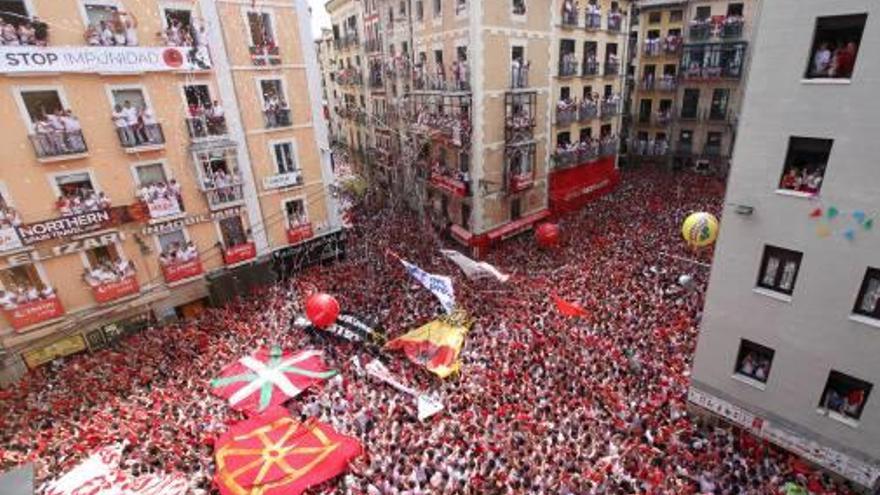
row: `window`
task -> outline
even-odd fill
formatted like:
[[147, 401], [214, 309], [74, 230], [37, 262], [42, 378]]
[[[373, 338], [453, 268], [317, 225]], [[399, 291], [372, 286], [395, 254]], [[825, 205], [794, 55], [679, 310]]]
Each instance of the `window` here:
[[259, 81], [260, 92], [263, 104], [263, 109], [265, 124], [267, 128], [283, 127], [292, 125], [291, 116], [291, 110], [286, 100], [284, 92], [282, 80], [278, 79], [267, 79]]
[[557, 134], [557, 144], [558, 146], [562, 146], [567, 145], [571, 143], [571, 137], [570, 132], [561, 132]]
[[669, 21], [672, 22], [681, 22], [683, 19], [683, 11], [681, 10], [673, 10], [671, 11], [670, 12], [670, 16]]
[[117, 135], [123, 147], [128, 148], [136, 146], [155, 145], [164, 143], [164, 136], [161, 127], [148, 103], [142, 90], [138, 88], [111, 89], [111, 96], [113, 104], [111, 115]]
[[658, 24], [661, 22], [662, 14], [661, 12], [650, 12], [648, 18], [649, 25], [650, 24]]
[[[4, 291], [26, 295], [32, 288], [38, 291], [42, 291], [47, 288], [40, 274], [33, 264], [27, 264], [0, 270], [0, 285]], [[9, 304], [5, 301], [1, 301], [4, 306]]]
[[205, 84], [189, 84], [184, 86], [184, 95], [187, 107], [187, 127], [191, 138], [201, 138], [226, 134], [225, 113], [219, 102], [212, 99], [209, 86]]
[[571, 91], [570, 87], [566, 86], [562, 86], [560, 90], [560, 98], [562, 101], [566, 101], [570, 100], [571, 96]]
[[177, 230], [157, 235], [160, 251], [160, 262], [164, 265], [172, 264], [176, 262], [181, 262], [190, 261], [196, 257], [198, 253], [196, 252], [194, 247], [187, 239], [183, 230]]
[[858, 293], [853, 313], [871, 318], [880, 320], [880, 268], [869, 267], [867, 270]]
[[294, 146], [292, 142], [288, 141], [286, 142], [277, 143], [272, 146], [273, 154], [277, 170], [279, 174], [284, 174], [296, 172], [298, 169]]
[[828, 139], [797, 137], [790, 137], [789, 144], [783, 171], [779, 185], [779, 189], [798, 192], [808, 195], [818, 195], [822, 186], [832, 146], [834, 140]]
[[684, 90], [681, 112], [681, 119], [697, 119], [698, 107], [700, 91], [699, 89], [688, 88]]
[[109, 24], [114, 22], [118, 12], [117, 7], [111, 3], [97, 2], [92, 3], [85, 3], [84, 8], [89, 25], [96, 28], [103, 23]]
[[744, 3], [732, 3], [727, 5], [727, 17], [742, 17], [744, 10]]
[[271, 15], [266, 12], [259, 12], [249, 11], [247, 14], [247, 21], [250, 35], [251, 47], [257, 47], [270, 48], [276, 46], [275, 41]]
[[462, 204], [461, 209], [461, 223], [462, 227], [466, 230], [470, 230], [470, 225], [471, 207], [466, 204]]
[[767, 382], [769, 376], [775, 350], [742, 338], [734, 369], [736, 374], [749, 379], [757, 381], [763, 384]]
[[285, 212], [288, 223], [288, 227], [292, 229], [303, 225], [309, 223], [308, 217], [306, 213], [304, 200], [300, 199], [285, 201], [284, 206]]
[[515, 198], [510, 200], [510, 220], [513, 221], [518, 220], [521, 216], [521, 202], [520, 198]]
[[711, 6], [698, 6], [696, 9], [695, 19], [700, 20], [708, 20], [711, 16]]
[[98, 192], [95, 187], [88, 172], [74, 172], [55, 176], [54, 181], [58, 195], [56, 207], [62, 216], [72, 215], [109, 208], [111, 200], [102, 192]]
[[859, 421], [873, 386], [867, 382], [831, 369], [818, 407], [822, 411], [827, 413], [831, 416], [846, 422]]
[[433, 6], [434, 16], [436, 17], [440, 17], [442, 13], [442, 0], [433, 0]]
[[416, 20], [420, 21], [424, 19], [424, 10], [423, 1], [421, 0], [417, 0], [415, 4]]
[[722, 133], [715, 131], [711, 131], [707, 132], [707, 136], [704, 151], [705, 154], [711, 156], [721, 156], [722, 138]]
[[850, 78], [854, 69], [866, 20], [867, 14], [819, 17], [816, 22], [816, 26], [806, 74], [806, 78]]
[[787, 295], [792, 295], [803, 254], [799, 252], [773, 246], [766, 244], [761, 264], [757, 286]]
[[592, 138], [592, 128], [588, 127], [586, 128], [581, 128], [579, 132], [579, 141], [582, 142], [590, 142]]
[[29, 117], [31, 125], [36, 125], [37, 123], [53, 116], [64, 114], [65, 107], [57, 90], [24, 90], [20, 92], [20, 96]]
[[176, 26], [188, 33], [192, 24], [192, 11], [188, 9], [172, 8], [163, 8], [163, 14], [164, 12], [163, 20], [166, 27]]
[[513, 15], [522, 16], [526, 14], [526, 0], [512, 0], [512, 11]]
[[227, 249], [248, 243], [247, 235], [240, 216], [234, 216], [228, 218], [222, 219], [218, 222], [224, 247]]
[[137, 196], [148, 208], [151, 218], [156, 219], [180, 214], [183, 210], [183, 204], [180, 187], [175, 180], [168, 180], [161, 162], [134, 166], [138, 183]]
[[643, 99], [640, 101], [639, 116], [639, 123], [646, 123], [650, 122], [651, 115], [652, 109], [652, 103], [653, 103], [651, 99]]
[[726, 120], [727, 112], [730, 91], [728, 88], [717, 88], [713, 90], [709, 116], [710, 120]]
[[681, 130], [679, 137], [679, 151], [685, 153], [689, 153], [692, 151], [693, 141], [693, 131], [689, 130]]
[[87, 249], [84, 253], [86, 264], [84, 278], [87, 284], [92, 287], [119, 282], [134, 276], [134, 267], [132, 263], [124, 258], [118, 247], [114, 244]]

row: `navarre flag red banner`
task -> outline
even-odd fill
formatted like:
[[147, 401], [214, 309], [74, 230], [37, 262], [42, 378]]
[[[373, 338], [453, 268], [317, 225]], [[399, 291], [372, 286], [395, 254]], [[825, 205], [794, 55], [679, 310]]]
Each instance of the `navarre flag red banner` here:
[[181, 473], [157, 473], [135, 477], [120, 469], [122, 446], [117, 444], [103, 447], [56, 481], [43, 487], [41, 491], [47, 495], [185, 495], [189, 489], [188, 479]]
[[419, 364], [440, 377], [444, 378], [459, 370], [460, 364], [458, 357], [470, 324], [463, 312], [457, 312], [447, 317], [432, 321], [410, 332], [388, 342], [385, 347], [391, 350], [402, 350], [412, 362]]
[[586, 317], [591, 314], [581, 306], [575, 303], [569, 302], [553, 294], [552, 298], [559, 313], [565, 316], [572, 317]]
[[308, 387], [334, 376], [338, 372], [328, 369], [323, 360], [321, 351], [311, 350], [294, 353], [285, 352], [276, 346], [271, 349], [263, 348], [252, 355], [244, 357], [222, 369], [221, 376], [211, 381], [212, 393], [227, 400], [231, 408], [251, 413], [258, 413], [273, 405], [278, 405], [298, 395]]
[[335, 477], [344, 472], [351, 461], [362, 453], [362, 447], [356, 439], [339, 434], [329, 426], [313, 419], [301, 423], [291, 417], [285, 409], [279, 406], [272, 406], [261, 415], [236, 424], [216, 442], [215, 458], [217, 467], [215, 482], [223, 495], [298, 495], [309, 488]]

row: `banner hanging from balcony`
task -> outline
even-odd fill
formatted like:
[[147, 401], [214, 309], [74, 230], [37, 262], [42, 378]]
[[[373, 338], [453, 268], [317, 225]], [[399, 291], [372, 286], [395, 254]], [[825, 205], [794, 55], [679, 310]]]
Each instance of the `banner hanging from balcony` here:
[[127, 73], [206, 70], [211, 68], [211, 60], [207, 47], [119, 47], [85, 46], [51, 47], [17, 46], [0, 46], [0, 73]]

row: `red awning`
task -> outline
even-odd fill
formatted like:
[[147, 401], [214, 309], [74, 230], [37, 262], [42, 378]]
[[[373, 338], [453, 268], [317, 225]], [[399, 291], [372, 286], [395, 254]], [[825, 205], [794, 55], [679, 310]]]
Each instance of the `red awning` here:
[[501, 226], [487, 233], [489, 240], [493, 242], [511, 237], [531, 228], [533, 224], [549, 217], [550, 211], [545, 209]]

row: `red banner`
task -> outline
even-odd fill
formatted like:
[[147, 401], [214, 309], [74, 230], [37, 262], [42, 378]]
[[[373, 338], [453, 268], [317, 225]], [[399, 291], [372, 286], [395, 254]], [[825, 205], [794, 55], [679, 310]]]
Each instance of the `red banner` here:
[[436, 173], [431, 173], [431, 183], [436, 187], [451, 194], [462, 197], [467, 197], [467, 186], [464, 182]]
[[15, 330], [20, 330], [38, 323], [60, 317], [64, 315], [64, 310], [58, 297], [52, 297], [47, 299], [43, 299], [22, 304], [18, 304], [16, 308], [8, 310], [4, 310], [4, 314], [7, 320]]
[[225, 264], [230, 265], [236, 264], [256, 257], [256, 247], [254, 243], [246, 243], [230, 247], [224, 251], [224, 260]]
[[288, 242], [291, 244], [296, 244], [310, 238], [314, 236], [311, 222], [297, 226], [298, 227], [293, 228], [289, 228], [287, 231]]
[[283, 407], [273, 405], [262, 415], [235, 424], [217, 440], [215, 454], [217, 468], [215, 481], [222, 495], [260, 494], [265, 495], [297, 495], [344, 472], [351, 460], [362, 454], [362, 447], [356, 439], [339, 434], [333, 428], [314, 419], [300, 422], [291, 417]]
[[551, 209], [556, 213], [577, 210], [596, 198], [610, 192], [620, 182], [619, 171], [615, 168], [615, 157], [606, 157], [570, 168], [551, 172], [550, 177], [549, 191]]
[[163, 277], [167, 283], [172, 283], [200, 275], [203, 273], [203, 268], [199, 258], [197, 258], [189, 261], [172, 263], [162, 266]]
[[510, 180], [510, 189], [511, 193], [516, 193], [524, 190], [530, 188], [533, 184], [533, 179], [531, 173], [527, 174], [524, 174], [512, 176]]
[[108, 302], [139, 293], [140, 289], [139, 285], [135, 276], [130, 276], [119, 281], [103, 283], [92, 287], [94, 299], [99, 303], [104, 303]]
[[542, 210], [501, 226], [487, 233], [488, 238], [491, 242], [495, 242], [499, 240], [504, 240], [517, 235], [531, 228], [535, 223], [548, 217], [550, 212], [547, 210]]

